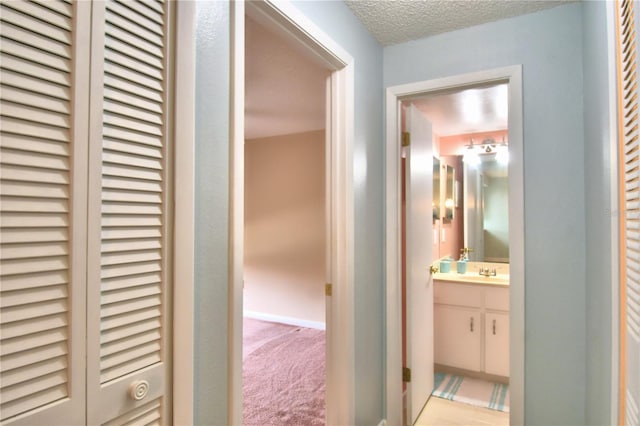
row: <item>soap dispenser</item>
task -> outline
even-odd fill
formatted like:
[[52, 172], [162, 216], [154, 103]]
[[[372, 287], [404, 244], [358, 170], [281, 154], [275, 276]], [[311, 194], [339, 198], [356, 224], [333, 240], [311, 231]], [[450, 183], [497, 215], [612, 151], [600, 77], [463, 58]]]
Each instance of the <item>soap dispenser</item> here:
[[468, 257], [468, 254], [470, 250], [469, 248], [463, 248], [462, 250], [461, 248], [461, 253], [460, 258], [456, 265], [458, 274], [462, 274], [466, 273]]

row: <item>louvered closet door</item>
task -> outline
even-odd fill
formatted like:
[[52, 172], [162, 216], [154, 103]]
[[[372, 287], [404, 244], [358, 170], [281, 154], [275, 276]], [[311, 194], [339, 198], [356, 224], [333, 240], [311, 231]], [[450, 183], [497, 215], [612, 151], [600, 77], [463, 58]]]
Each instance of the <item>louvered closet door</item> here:
[[88, 4], [72, 4], [66, 1], [3, 1], [0, 5], [0, 290], [0, 420], [3, 424], [85, 424], [85, 312], [84, 307], [86, 280], [86, 175], [88, 67], [75, 59], [88, 57], [88, 36], [86, 24], [89, 17]]
[[621, 308], [623, 326], [621, 330], [621, 409], [619, 414], [623, 424], [631, 426], [640, 424], [640, 187], [639, 100], [638, 67], [640, 51], [638, 36], [640, 25], [638, 2], [623, 1], [617, 2], [618, 56], [619, 99], [620, 177], [620, 208], [624, 214], [621, 223]]
[[170, 393], [170, 279], [171, 275], [169, 182], [170, 132], [167, 123], [170, 101], [168, 57], [171, 53], [169, 39], [170, 3], [152, 0], [144, 1], [124, 0], [118, 1], [94, 2], [92, 11], [91, 128], [90, 146], [88, 284], [88, 422], [94, 424], [140, 424], [169, 423]]

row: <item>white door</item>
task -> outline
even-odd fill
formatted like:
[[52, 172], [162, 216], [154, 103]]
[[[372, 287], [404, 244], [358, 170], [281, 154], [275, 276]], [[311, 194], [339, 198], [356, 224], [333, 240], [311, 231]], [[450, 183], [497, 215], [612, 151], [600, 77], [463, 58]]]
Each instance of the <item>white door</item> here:
[[432, 186], [433, 170], [432, 126], [414, 105], [409, 105], [406, 109], [406, 127], [410, 134], [410, 144], [406, 149], [406, 252], [407, 298], [407, 365], [411, 370], [411, 380], [408, 384], [410, 422], [414, 423], [431, 394], [434, 382], [433, 369], [434, 358], [433, 345], [433, 281], [430, 276], [429, 267], [432, 262], [432, 237], [433, 233], [432, 216], [433, 190]]
[[172, 158], [170, 117], [171, 87], [167, 73], [172, 69], [168, 57], [172, 54], [170, 38], [170, 4], [157, 1], [120, 1], [107, 0], [92, 3], [91, 107], [89, 147], [89, 222], [87, 320], [87, 417], [89, 423], [113, 424], [168, 422], [171, 400], [169, 389], [170, 321], [171, 239], [171, 192], [169, 172]]
[[0, 322], [1, 420], [3, 424], [147, 424], [170, 423], [170, 369], [171, 211], [171, 81], [170, 74], [172, 3], [159, 1], [114, 1], [72, 2], [61, 0], [38, 3], [21, 1], [3, 2], [1, 81], [2, 217], [0, 223], [2, 294]]
[[621, 1], [616, 2], [619, 80], [618, 91], [618, 118], [621, 131], [619, 135], [619, 158], [620, 178], [619, 191], [621, 226], [620, 233], [621, 243], [620, 266], [620, 309], [622, 322], [620, 332], [621, 353], [620, 364], [620, 409], [619, 413], [620, 422], [629, 425], [640, 425], [640, 177], [639, 106], [640, 88], [638, 84], [638, 78], [640, 47], [638, 36], [640, 29], [640, 6], [637, 1]]
[[[86, 328], [85, 302], [86, 274], [86, 167], [76, 166], [86, 160], [87, 106], [86, 89], [78, 91], [72, 89], [77, 81], [87, 81], [88, 62], [82, 66], [78, 58], [88, 57], [88, 43], [81, 45], [77, 40], [88, 39], [87, 27], [76, 23], [89, 20], [89, 3], [4, 1], [0, 5], [0, 100], [0, 424], [85, 424], [85, 350], [84, 339]], [[85, 134], [84, 143], [78, 141], [77, 134]]]

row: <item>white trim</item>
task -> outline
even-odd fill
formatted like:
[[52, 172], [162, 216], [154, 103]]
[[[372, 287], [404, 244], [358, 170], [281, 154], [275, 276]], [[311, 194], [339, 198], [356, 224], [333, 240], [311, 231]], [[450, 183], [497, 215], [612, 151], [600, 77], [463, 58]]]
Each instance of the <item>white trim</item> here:
[[610, 209], [611, 257], [611, 365], [611, 373], [610, 424], [614, 425], [619, 424], [619, 420], [620, 352], [620, 305], [620, 273], [619, 232], [620, 228], [618, 164], [618, 138], [617, 66], [616, 55], [617, 45], [615, 20], [616, 8], [616, 2], [606, 2], [606, 7], [608, 55], [609, 115], [610, 167]]
[[174, 241], [173, 336], [173, 379], [173, 424], [193, 424], [194, 384], [194, 213], [194, 161], [195, 85], [195, 2], [181, 1], [176, 3], [175, 38], [175, 73], [174, 142], [174, 222]]
[[386, 419], [392, 424], [402, 424], [402, 385], [400, 373], [402, 366], [400, 263], [400, 146], [398, 142], [400, 135], [400, 123], [399, 104], [401, 100], [445, 89], [466, 87], [484, 83], [505, 81], [509, 83], [509, 124], [510, 161], [509, 170], [510, 251], [510, 394], [511, 405], [510, 424], [524, 424], [524, 329], [525, 323], [524, 306], [524, 235], [523, 122], [522, 87], [522, 66], [513, 66], [389, 87], [386, 91], [386, 142], [385, 146], [386, 168], [386, 220], [385, 224], [386, 244], [386, 336]]
[[303, 327], [321, 330], [326, 330], [326, 324], [322, 322], [311, 321], [307, 320], [264, 313], [253, 311], [249, 311], [245, 310], [243, 314], [244, 318], [249, 318], [271, 322], [275, 322], [285, 324]]
[[245, 15], [245, 1], [233, 1], [231, 9], [231, 59], [232, 71], [230, 77], [230, 84], [232, 89], [230, 127], [230, 207], [229, 244], [229, 312], [228, 355], [229, 375], [227, 384], [229, 425], [242, 425], [243, 400], [242, 395], [242, 326], [244, 274], [243, 270], [244, 248], [244, 121], [245, 92], [244, 88], [245, 66], [245, 33], [244, 29]]
[[[331, 102], [330, 115], [331, 128], [325, 129], [330, 136], [331, 186], [331, 209], [330, 274], [327, 281], [333, 284], [333, 295], [327, 299], [331, 313], [327, 320], [327, 341], [326, 424], [355, 424], [355, 398], [354, 293], [354, 236], [353, 165], [354, 77], [352, 57], [289, 2], [264, 0], [245, 3], [247, 13], [258, 15], [272, 28], [279, 29], [289, 38], [301, 43], [305, 50], [313, 52], [321, 63], [333, 70], [330, 79]], [[244, 56], [244, 16], [244, 2], [232, 2], [232, 116], [231, 157], [232, 167], [231, 198], [230, 263], [229, 336], [229, 424], [242, 424], [242, 357], [241, 350], [243, 251], [242, 226], [244, 217], [243, 204], [243, 180], [244, 121], [243, 98], [244, 65], [240, 59]]]
[[379, 422], [378, 426], [386, 426], [387, 424], [386, 419], [383, 419]]

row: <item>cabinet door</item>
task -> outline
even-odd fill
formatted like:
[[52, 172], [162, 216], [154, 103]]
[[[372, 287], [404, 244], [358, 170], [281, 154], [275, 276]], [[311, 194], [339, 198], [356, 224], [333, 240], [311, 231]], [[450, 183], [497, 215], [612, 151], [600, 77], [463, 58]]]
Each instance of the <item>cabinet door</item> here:
[[508, 313], [497, 313], [487, 312], [485, 315], [485, 373], [492, 374], [509, 377], [509, 317]]
[[435, 363], [474, 371], [481, 371], [481, 344], [482, 328], [480, 311], [476, 309], [463, 308], [444, 305], [435, 305], [434, 311], [435, 329]]

